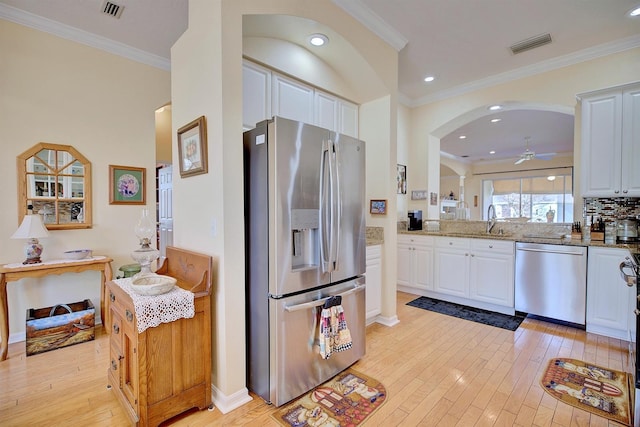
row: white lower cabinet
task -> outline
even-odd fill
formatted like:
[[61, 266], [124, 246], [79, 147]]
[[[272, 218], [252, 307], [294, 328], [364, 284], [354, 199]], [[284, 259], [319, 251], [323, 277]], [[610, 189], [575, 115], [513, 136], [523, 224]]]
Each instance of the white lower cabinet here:
[[450, 237], [436, 237], [434, 264], [435, 269], [434, 274], [434, 291], [463, 298], [469, 298], [469, 271], [470, 239]]
[[471, 255], [469, 273], [469, 297], [474, 300], [509, 307], [514, 307], [514, 273], [515, 251], [514, 242], [483, 239], [471, 239]]
[[630, 334], [635, 334], [635, 317], [634, 313], [636, 292], [635, 288], [627, 286], [620, 276], [619, 265], [631, 254], [625, 249], [596, 247], [588, 247], [587, 298], [586, 331], [625, 340], [630, 340]]
[[367, 323], [376, 316], [381, 313], [382, 295], [382, 264], [381, 260], [382, 254], [382, 249], [381, 245], [374, 245], [366, 247], [366, 292], [365, 301]]
[[406, 235], [398, 235], [397, 266], [397, 283], [407, 291], [418, 290], [433, 290], [433, 245], [434, 239], [432, 236]]

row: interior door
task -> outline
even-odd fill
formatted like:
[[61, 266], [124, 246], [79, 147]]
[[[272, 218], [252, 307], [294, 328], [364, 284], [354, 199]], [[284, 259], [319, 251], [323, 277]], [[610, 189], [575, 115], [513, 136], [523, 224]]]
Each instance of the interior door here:
[[159, 242], [158, 247], [161, 259], [166, 258], [166, 247], [173, 245], [173, 227], [172, 204], [172, 167], [168, 166], [158, 169], [158, 212]]

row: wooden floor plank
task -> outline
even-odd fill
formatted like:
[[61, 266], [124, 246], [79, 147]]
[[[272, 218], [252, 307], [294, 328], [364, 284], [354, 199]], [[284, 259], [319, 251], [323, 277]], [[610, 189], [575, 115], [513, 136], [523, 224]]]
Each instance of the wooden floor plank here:
[[[353, 368], [382, 382], [387, 389], [387, 400], [366, 424], [373, 426], [561, 426], [619, 427], [616, 423], [559, 402], [543, 390], [539, 382], [549, 360], [556, 357], [571, 357], [619, 370], [627, 370], [629, 366], [627, 342], [528, 317], [517, 331], [508, 331], [447, 316], [405, 305], [416, 295], [399, 292], [397, 296], [397, 312], [400, 323], [391, 328], [376, 324], [367, 326], [367, 353]], [[35, 425], [123, 426], [128, 424], [127, 417], [111, 391], [106, 389], [109, 345], [107, 336], [98, 330], [93, 341], [29, 357], [25, 356], [24, 342], [9, 345], [9, 360], [0, 363], [0, 425], [13, 427]], [[226, 415], [218, 411], [190, 411], [165, 423], [172, 426], [279, 426], [272, 416], [276, 409], [252, 394], [252, 401]]]

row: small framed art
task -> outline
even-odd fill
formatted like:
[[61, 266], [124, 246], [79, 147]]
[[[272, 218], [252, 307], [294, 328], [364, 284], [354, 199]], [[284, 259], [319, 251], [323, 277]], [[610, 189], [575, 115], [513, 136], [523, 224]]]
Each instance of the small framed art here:
[[427, 191], [425, 190], [413, 190], [411, 193], [411, 199], [414, 200], [423, 200], [427, 199]]
[[397, 194], [406, 194], [407, 192], [407, 182], [406, 169], [406, 165], [397, 164]]
[[370, 202], [370, 213], [372, 214], [379, 215], [383, 215], [387, 213], [387, 200], [381, 199], [371, 199]]
[[179, 159], [179, 169], [181, 177], [184, 177], [208, 173], [207, 160], [207, 142], [206, 121], [204, 116], [202, 116], [182, 127], [177, 132], [177, 136]]
[[109, 204], [123, 204], [142, 205], [146, 204], [146, 193], [145, 182], [146, 168], [123, 166], [109, 165]]

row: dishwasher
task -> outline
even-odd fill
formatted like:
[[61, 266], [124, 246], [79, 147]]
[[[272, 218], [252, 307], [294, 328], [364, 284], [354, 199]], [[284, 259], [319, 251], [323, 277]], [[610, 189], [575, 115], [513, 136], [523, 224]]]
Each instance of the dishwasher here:
[[584, 326], [586, 322], [586, 292], [587, 248], [580, 246], [569, 246], [565, 245], [516, 242], [515, 279], [515, 310], [537, 316], [564, 321]]

